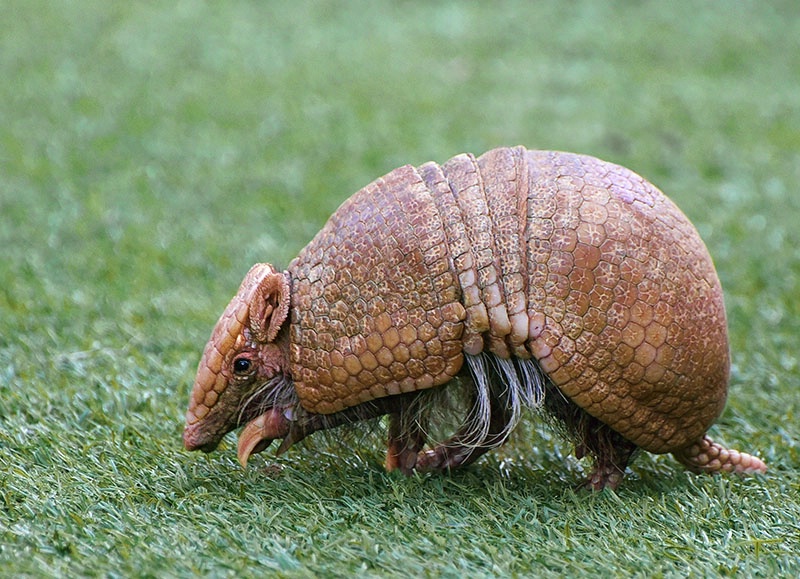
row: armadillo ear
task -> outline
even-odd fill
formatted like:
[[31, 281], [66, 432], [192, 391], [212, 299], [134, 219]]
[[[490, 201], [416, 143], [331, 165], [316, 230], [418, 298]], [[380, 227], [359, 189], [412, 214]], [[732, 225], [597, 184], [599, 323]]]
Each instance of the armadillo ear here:
[[253, 336], [260, 342], [270, 342], [274, 341], [281, 327], [287, 318], [290, 304], [290, 289], [288, 280], [283, 273], [272, 270], [261, 279], [253, 294], [249, 308], [249, 325]]

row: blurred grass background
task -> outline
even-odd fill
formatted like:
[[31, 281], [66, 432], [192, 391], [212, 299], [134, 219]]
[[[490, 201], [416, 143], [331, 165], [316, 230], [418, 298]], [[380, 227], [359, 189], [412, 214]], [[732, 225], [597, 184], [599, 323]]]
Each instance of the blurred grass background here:
[[[797, 575], [800, 571], [800, 452], [798, 439], [800, 244], [800, 11], [794, 1], [717, 3], [676, 2], [279, 2], [233, 1], [132, 2], [5, 0], [0, 12], [0, 576], [176, 576], [488, 575]], [[639, 456], [619, 493], [573, 493], [585, 465], [568, 457], [571, 448], [533, 420], [512, 444], [455, 476], [405, 478], [383, 474], [380, 432], [339, 441], [321, 437], [279, 459], [260, 454], [246, 473], [237, 466], [231, 440], [213, 455], [188, 454], [181, 449], [182, 417], [197, 360], [214, 322], [252, 262], [270, 261], [284, 267], [350, 193], [395, 167], [513, 144], [588, 153], [630, 167], [663, 188], [695, 222], [715, 259], [726, 292], [734, 365], [729, 403], [713, 437], [764, 457], [772, 470], [760, 478], [694, 477], [668, 457]]]

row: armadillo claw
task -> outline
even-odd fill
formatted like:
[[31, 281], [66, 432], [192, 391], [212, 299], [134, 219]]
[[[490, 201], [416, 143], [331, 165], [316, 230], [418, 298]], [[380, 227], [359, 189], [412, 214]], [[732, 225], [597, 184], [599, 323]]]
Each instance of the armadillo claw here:
[[250, 456], [267, 449], [273, 440], [287, 436], [290, 429], [290, 423], [280, 409], [273, 408], [248, 423], [239, 435], [237, 453], [238, 460], [245, 469]]

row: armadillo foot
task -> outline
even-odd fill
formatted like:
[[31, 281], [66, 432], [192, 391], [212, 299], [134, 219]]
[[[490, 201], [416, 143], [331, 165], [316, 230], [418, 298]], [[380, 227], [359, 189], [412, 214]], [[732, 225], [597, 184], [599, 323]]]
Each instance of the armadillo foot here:
[[578, 487], [593, 491], [600, 491], [607, 487], [611, 489], [616, 489], [623, 479], [627, 465], [638, 447], [614, 431], [609, 428], [600, 430], [605, 436], [590, 437], [576, 447], [576, 457], [581, 458], [588, 452], [594, 459], [594, 468], [588, 479]]
[[472, 463], [488, 451], [496, 447], [493, 446], [471, 446], [454, 443], [442, 443], [433, 448], [420, 453], [417, 458], [416, 465], [416, 470], [420, 472], [440, 472], [449, 470], [453, 470]]
[[237, 454], [240, 463], [244, 469], [251, 455], [263, 451], [277, 438], [286, 437], [289, 433], [291, 424], [281, 408], [273, 408], [249, 422], [242, 431], [239, 436]]
[[587, 480], [582, 483], [578, 488], [591, 491], [601, 491], [605, 488], [609, 488], [615, 490], [624, 478], [624, 468], [621, 469], [611, 463], [596, 466]]
[[391, 413], [389, 417], [389, 427], [388, 446], [385, 465], [386, 471], [398, 470], [406, 475], [411, 475], [417, 465], [418, 456], [425, 444], [426, 438], [422, 429], [417, 423], [410, 427], [404, 425], [404, 416], [400, 413]]
[[764, 473], [768, 470], [766, 464], [758, 458], [749, 454], [732, 449], [728, 449], [704, 435], [694, 443], [678, 451], [674, 452], [673, 456], [690, 470], [696, 473], [702, 473], [731, 472], [740, 474], [755, 473]]

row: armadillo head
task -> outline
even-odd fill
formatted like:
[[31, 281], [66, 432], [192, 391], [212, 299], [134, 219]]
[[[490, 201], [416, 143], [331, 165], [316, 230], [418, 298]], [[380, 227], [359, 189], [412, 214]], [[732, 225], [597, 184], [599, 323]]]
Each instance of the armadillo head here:
[[187, 412], [183, 438], [186, 449], [209, 452], [215, 449], [224, 435], [243, 424], [248, 423], [246, 449], [240, 444], [240, 461], [266, 447], [272, 439], [287, 437], [297, 398], [287, 370], [288, 348], [287, 332], [281, 332], [288, 315], [290, 300], [290, 284], [288, 275], [277, 271], [269, 264], [256, 264], [249, 271], [236, 294], [219, 319], [202, 355]]

